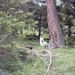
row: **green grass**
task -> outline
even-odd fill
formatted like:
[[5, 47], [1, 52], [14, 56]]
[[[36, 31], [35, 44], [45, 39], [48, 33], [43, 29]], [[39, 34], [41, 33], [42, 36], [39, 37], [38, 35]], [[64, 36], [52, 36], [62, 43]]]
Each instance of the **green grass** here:
[[[17, 40], [13, 42], [14, 44], [14, 48], [12, 50], [12, 54], [14, 54], [14, 58], [12, 57], [13, 58], [12, 61], [10, 59], [8, 64], [8, 62], [4, 62], [5, 69], [9, 71], [12, 75], [44, 75], [45, 72], [47, 68], [43, 61], [36, 56], [31, 55], [26, 53], [24, 47], [24, 46], [28, 45], [33, 47], [33, 49], [40, 50], [45, 48], [43, 46], [42, 48], [39, 44], [39, 41], [37, 40], [33, 40], [19, 39], [15, 39]], [[60, 48], [51, 50], [51, 53], [54, 55], [56, 55], [56, 57], [52, 59], [52, 65], [50, 70], [48, 74], [49, 75], [75, 75], [75, 52], [74, 48], [70, 48], [66, 47], [64, 48]], [[15, 59], [17, 60], [13, 61], [15, 57]], [[1, 67], [0, 69], [3, 70]], [[10, 66], [9, 64], [10, 62]], [[9, 65], [9, 69], [8, 67]], [[10, 75], [9, 73], [8, 75]]]
[[66, 48], [62, 49], [57, 49], [53, 51], [54, 53], [52, 54], [56, 54], [58, 57], [53, 59], [52, 67], [53, 71], [52, 70], [52, 75], [75, 75], [75, 63], [74, 65], [75, 59], [75, 50], [72, 48]]

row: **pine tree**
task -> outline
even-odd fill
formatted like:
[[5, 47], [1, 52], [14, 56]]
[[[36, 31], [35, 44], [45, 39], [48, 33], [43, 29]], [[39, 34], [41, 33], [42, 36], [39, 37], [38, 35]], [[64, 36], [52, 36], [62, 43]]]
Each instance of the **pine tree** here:
[[60, 25], [57, 13], [56, 6], [56, 1], [54, 0], [47, 0], [47, 11], [48, 21], [48, 25], [50, 38], [49, 44], [49, 48], [62, 47], [64, 46], [64, 41], [62, 33], [60, 26]]

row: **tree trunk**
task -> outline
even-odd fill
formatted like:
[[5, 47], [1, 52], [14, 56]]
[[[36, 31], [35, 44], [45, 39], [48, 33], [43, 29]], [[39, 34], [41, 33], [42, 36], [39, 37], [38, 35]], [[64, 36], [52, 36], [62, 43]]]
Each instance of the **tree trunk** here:
[[59, 47], [63, 47], [64, 45], [64, 41], [63, 36], [61, 30], [59, 21], [56, 8], [56, 0], [47, 0], [47, 13], [48, 25], [50, 38], [49, 43], [49, 48], [51, 49], [52, 48]]
[[23, 31], [21, 27], [20, 30], [21, 36], [23, 33]]
[[41, 25], [39, 25], [39, 33], [38, 37], [40, 40], [41, 32]]
[[72, 40], [70, 39], [72, 39], [71, 36], [72, 33], [71, 30], [73, 24], [69, 21], [68, 24], [68, 45], [71, 46], [72, 41], [71, 43]]
[[41, 32], [41, 16], [40, 14], [39, 25], [39, 33], [38, 37], [40, 40]]

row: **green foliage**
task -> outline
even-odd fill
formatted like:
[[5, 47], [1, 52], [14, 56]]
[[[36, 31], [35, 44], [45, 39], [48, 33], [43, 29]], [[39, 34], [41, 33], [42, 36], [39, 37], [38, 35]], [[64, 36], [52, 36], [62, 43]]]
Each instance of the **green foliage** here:
[[[75, 32], [73, 28], [75, 28], [74, 18], [74, 14], [73, 14], [75, 6], [74, 8], [73, 4], [70, 4], [66, 2], [62, 1], [61, 5], [57, 7], [58, 10], [59, 18], [62, 29], [65, 41], [65, 44], [70, 46], [74, 46], [75, 44], [74, 40]], [[62, 9], [61, 10], [61, 8], [62, 8]]]
[[[35, 19], [33, 20], [38, 21], [37, 26], [36, 25], [35, 30], [37, 30], [39, 36], [42, 31], [43, 33], [43, 31], [45, 28], [47, 32], [47, 29], [46, 29], [48, 25], [47, 24], [47, 17], [46, 6], [41, 6], [41, 7], [38, 5], [32, 2], [28, 2], [23, 6], [22, 4], [22, 8], [25, 8], [23, 10], [27, 12], [31, 12], [30, 13], [32, 12], [33, 14], [32, 19]], [[43, 29], [43, 30], [41, 30], [41, 26]], [[44, 10], [44, 11], [43, 12], [43, 10]], [[47, 33], [46, 32], [46, 34], [47, 34]]]
[[28, 31], [29, 33], [28, 34], [35, 34], [34, 33], [36, 25], [38, 22], [39, 21], [34, 21], [36, 20], [32, 19], [33, 13], [27, 12], [26, 13], [24, 9], [23, 11], [22, 5], [25, 5], [25, 1], [23, 0], [22, 1], [18, 0], [12, 0], [14, 1], [10, 0], [9, 1], [7, 0], [4, 1], [6, 2], [2, 1], [0, 2], [5, 5], [4, 6], [3, 8], [1, 4], [1, 7], [0, 16], [1, 14], [0, 19], [0, 32], [1, 30], [0, 34], [7, 33], [9, 33], [13, 35], [14, 36], [21, 36], [25, 35], [23, 36], [27, 35], [27, 33]]

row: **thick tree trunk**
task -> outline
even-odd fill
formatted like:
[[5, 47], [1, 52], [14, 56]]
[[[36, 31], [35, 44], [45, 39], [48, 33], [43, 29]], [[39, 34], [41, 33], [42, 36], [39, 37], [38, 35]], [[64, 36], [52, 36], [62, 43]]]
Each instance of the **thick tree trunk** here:
[[47, 16], [48, 20], [48, 25], [50, 38], [49, 44], [49, 48], [59, 47], [63, 47], [64, 45], [64, 41], [63, 37], [60, 26], [59, 21], [57, 14], [56, 5], [56, 0], [47, 0], [47, 14], [48, 18]]

